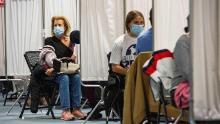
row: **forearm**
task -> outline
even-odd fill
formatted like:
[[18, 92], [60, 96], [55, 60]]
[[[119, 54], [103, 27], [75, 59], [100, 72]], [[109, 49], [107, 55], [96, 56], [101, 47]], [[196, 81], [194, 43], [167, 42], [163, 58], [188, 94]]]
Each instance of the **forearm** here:
[[113, 64], [112, 67], [112, 71], [116, 73], [123, 74], [121, 75], [126, 75], [128, 70], [128, 68], [125, 68], [119, 65]]

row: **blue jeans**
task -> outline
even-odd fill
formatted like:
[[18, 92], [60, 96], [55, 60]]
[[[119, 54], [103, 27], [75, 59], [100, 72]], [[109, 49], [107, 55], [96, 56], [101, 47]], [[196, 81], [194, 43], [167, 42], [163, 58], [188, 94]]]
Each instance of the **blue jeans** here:
[[56, 77], [55, 82], [59, 84], [59, 88], [60, 98], [61, 106], [63, 110], [65, 109], [69, 109], [71, 108], [76, 109], [74, 108], [79, 108], [81, 103], [81, 82], [80, 75], [78, 74], [71, 74], [69, 75], [65, 74], [61, 74]]

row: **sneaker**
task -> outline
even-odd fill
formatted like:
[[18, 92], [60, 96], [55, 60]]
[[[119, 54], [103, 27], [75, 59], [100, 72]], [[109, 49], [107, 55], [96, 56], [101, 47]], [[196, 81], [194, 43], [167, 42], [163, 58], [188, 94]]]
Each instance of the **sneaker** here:
[[74, 116], [70, 113], [72, 112], [67, 111], [63, 111], [61, 115], [61, 120], [70, 121], [68, 120], [73, 120], [74, 118]]
[[79, 119], [81, 119], [85, 117], [85, 114], [84, 113], [79, 110], [81, 109], [75, 109], [72, 113], [73, 116]]

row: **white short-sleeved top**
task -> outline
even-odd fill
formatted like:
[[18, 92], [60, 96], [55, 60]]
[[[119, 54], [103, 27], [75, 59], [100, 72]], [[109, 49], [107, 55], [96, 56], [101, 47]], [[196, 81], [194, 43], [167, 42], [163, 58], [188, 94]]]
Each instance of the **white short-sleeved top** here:
[[136, 55], [136, 48], [137, 38], [132, 37], [127, 34], [124, 34], [122, 35], [115, 40], [113, 47], [111, 51], [111, 55], [110, 62], [112, 64], [120, 64], [121, 61], [123, 66], [124, 67], [130, 67], [130, 66], [135, 59]]

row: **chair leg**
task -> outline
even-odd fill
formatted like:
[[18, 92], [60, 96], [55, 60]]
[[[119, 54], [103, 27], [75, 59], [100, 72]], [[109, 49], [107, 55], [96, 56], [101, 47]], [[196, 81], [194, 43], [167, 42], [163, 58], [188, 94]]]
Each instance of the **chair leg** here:
[[19, 118], [22, 118], [26, 105], [30, 94], [30, 88], [28, 88], [27, 92], [28, 90], [26, 97], [25, 96], [25, 101], [23, 105], [22, 110], [19, 116]]
[[108, 124], [109, 118], [109, 116], [107, 116], [106, 119], [106, 124]]
[[55, 109], [56, 104], [57, 105], [60, 98], [60, 94], [59, 93], [56, 99], [55, 103], [53, 107]]
[[162, 105], [163, 103], [164, 115], [166, 121], [166, 124], [168, 124], [168, 119], [166, 106], [167, 104], [164, 98], [164, 95], [162, 87], [162, 83], [161, 82], [160, 90], [161, 94], [160, 92], [161, 96], [160, 100], [161, 98], [161, 101]]
[[88, 101], [88, 99], [86, 99], [84, 103], [81, 105], [80, 109], [84, 109], [83, 108], [86, 104]]
[[167, 112], [166, 105], [163, 105], [164, 109], [165, 116], [164, 114], [165, 117], [166, 123], [167, 124], [168, 124], [168, 119]]
[[48, 110], [46, 114], [46, 115], [50, 115], [48, 114], [51, 113], [53, 119], [55, 119], [54, 113], [52, 109], [55, 103], [55, 100], [56, 88], [54, 88], [53, 91], [50, 101], [49, 102], [49, 98], [47, 94], [46, 96], [46, 100], [48, 105]]
[[162, 104], [160, 100], [159, 104], [157, 117], [157, 124], [161, 123], [160, 122], [160, 117], [161, 105]]
[[18, 101], [20, 107], [22, 107], [21, 101]]
[[46, 98], [45, 98], [47, 102], [48, 106], [48, 113], [47, 111], [46, 115], [50, 115], [48, 114], [51, 113], [52, 118], [55, 119], [54, 113], [52, 109], [51, 102], [50, 103], [49, 99], [47, 95]]
[[93, 109], [87, 117], [83, 124], [86, 124], [87, 122], [95, 111], [100, 104], [102, 104], [102, 102], [104, 101], [100, 100]]
[[[111, 116], [112, 115], [112, 110], [114, 105], [117, 107], [115, 104], [116, 104], [116, 100], [118, 95], [116, 95], [116, 97], [113, 100], [110, 106], [108, 106], [107, 105], [105, 106], [105, 113], [106, 113], [106, 124], [108, 124], [109, 119]], [[117, 109], [118, 109], [118, 108]]]
[[181, 109], [180, 113], [176, 120], [175, 120], [174, 124], [178, 124], [178, 123], [180, 119], [183, 114], [183, 110]]
[[13, 108], [17, 102], [18, 102], [21, 107], [21, 103], [19, 101], [22, 96], [24, 92], [25, 91], [23, 91], [13, 104], [8, 111], [7, 114], [8, 115]]
[[164, 111], [164, 115], [166, 122], [166, 124], [168, 124], [168, 118], [167, 113], [166, 104], [164, 102], [163, 107]]
[[7, 99], [8, 95], [8, 91], [5, 95], [4, 106], [6, 105], [6, 102], [8, 98]]
[[113, 107], [112, 109], [112, 115], [113, 113], [116, 117], [120, 118], [120, 114], [119, 116], [118, 114], [114, 109]]

